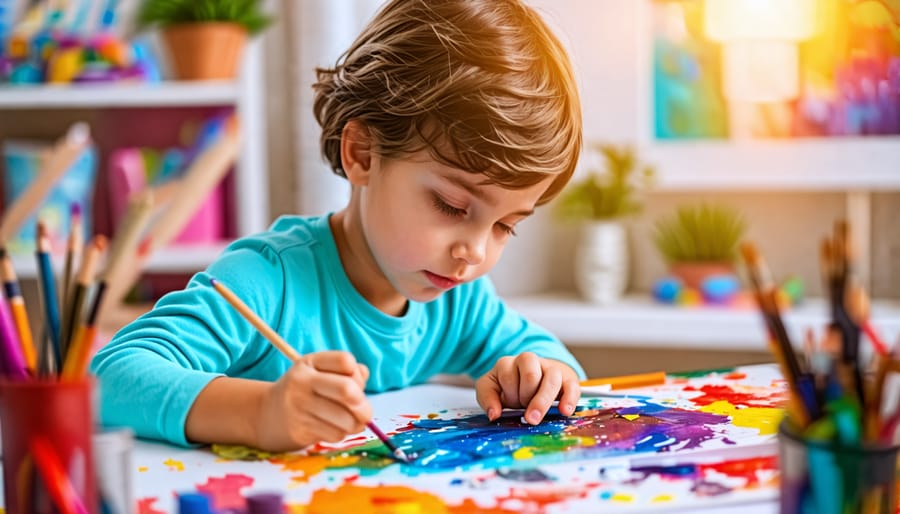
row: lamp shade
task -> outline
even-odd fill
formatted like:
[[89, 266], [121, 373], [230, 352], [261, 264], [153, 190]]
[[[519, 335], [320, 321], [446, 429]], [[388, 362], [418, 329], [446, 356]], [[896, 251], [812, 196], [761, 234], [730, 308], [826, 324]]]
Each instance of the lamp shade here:
[[740, 40], [777, 40], [800, 41], [810, 37], [816, 32], [816, 0], [704, 0], [704, 30], [710, 39], [721, 42]]

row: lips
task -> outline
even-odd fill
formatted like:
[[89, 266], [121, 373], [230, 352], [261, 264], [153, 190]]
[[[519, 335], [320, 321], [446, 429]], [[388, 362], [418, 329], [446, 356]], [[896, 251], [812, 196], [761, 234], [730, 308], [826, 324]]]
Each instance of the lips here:
[[452, 288], [461, 283], [461, 281], [453, 279], [427, 271], [424, 271], [425, 275], [434, 286], [443, 289], [448, 289]]

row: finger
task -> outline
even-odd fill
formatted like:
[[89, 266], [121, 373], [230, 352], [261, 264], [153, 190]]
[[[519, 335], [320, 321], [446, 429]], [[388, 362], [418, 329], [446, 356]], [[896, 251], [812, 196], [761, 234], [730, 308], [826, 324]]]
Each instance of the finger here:
[[538, 389], [529, 403], [525, 415], [525, 420], [534, 425], [539, 424], [559, 394], [562, 381], [562, 373], [558, 367], [551, 366], [544, 369], [543, 376]]
[[314, 414], [310, 414], [308, 422], [310, 434], [314, 437], [315, 442], [324, 442], [335, 443], [344, 439], [350, 434], [357, 431], [349, 432], [344, 430], [332, 424], [327, 420], [325, 420]]
[[495, 375], [494, 370], [478, 380], [475, 385], [476, 393], [476, 400], [485, 412], [489, 420], [493, 421], [501, 415], [502, 411], [502, 404], [500, 396], [501, 389]]
[[349, 409], [353, 409], [367, 403], [363, 390], [357, 382], [351, 377], [340, 374], [317, 371], [313, 370], [314, 375], [309, 379], [315, 394], [331, 400], [339, 404], [344, 405]]
[[332, 426], [343, 434], [348, 434], [358, 432], [364, 429], [364, 423], [361, 423], [347, 407], [337, 403], [329, 399], [318, 396], [314, 396], [307, 405], [299, 406], [298, 407], [307, 411], [318, 423]]
[[558, 406], [561, 413], [566, 416], [571, 416], [574, 412], [581, 394], [580, 387], [577, 377], [570, 373], [570, 376], [564, 378], [562, 384], [562, 390], [559, 397], [559, 402]]
[[500, 394], [501, 402], [505, 407], [518, 408], [523, 406], [519, 399], [518, 391], [519, 375], [513, 358], [509, 357], [501, 357], [495, 366], [497, 382], [500, 388]]
[[531, 401], [535, 394], [541, 384], [542, 378], [542, 364], [540, 358], [532, 352], [526, 352], [519, 355], [515, 360], [518, 371], [519, 379], [518, 387], [519, 401], [522, 406], [528, 405]]
[[310, 360], [310, 364], [316, 369], [320, 371], [334, 373], [344, 375], [351, 376], [358, 371], [357, 361], [351, 353], [343, 351], [324, 351], [314, 353], [307, 356]]
[[364, 386], [370, 376], [370, 371], [367, 365], [360, 363], [358, 365], [359, 372], [362, 377], [363, 386]]

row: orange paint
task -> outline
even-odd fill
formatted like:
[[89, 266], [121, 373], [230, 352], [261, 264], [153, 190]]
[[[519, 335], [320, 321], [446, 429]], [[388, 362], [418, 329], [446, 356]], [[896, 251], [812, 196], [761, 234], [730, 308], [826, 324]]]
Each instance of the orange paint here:
[[343, 512], [357, 514], [422, 513], [433, 514], [445, 514], [449, 512], [442, 500], [431, 494], [417, 491], [408, 487], [397, 486], [364, 487], [351, 484], [345, 484], [334, 490], [319, 489], [314, 492], [310, 502], [306, 509], [306, 514], [328, 514], [338, 512]]
[[747, 377], [746, 373], [742, 372], [739, 372], [735, 371], [728, 374], [723, 377], [727, 380], [738, 380], [743, 379]]
[[297, 454], [286, 454], [268, 459], [270, 463], [281, 466], [282, 471], [294, 473], [300, 473], [291, 477], [293, 481], [304, 483], [311, 477], [321, 472], [329, 466], [329, 458], [323, 455], [305, 456]]
[[401, 417], [409, 419], [420, 419], [421, 417], [421, 415], [415, 414], [400, 414], [400, 418]]
[[314, 492], [309, 505], [306, 506], [305, 514], [321, 514], [337, 512], [352, 512], [356, 514], [413, 514], [417, 513], [430, 514], [511, 514], [519, 512], [538, 514], [545, 512], [548, 506], [577, 498], [585, 498], [589, 491], [598, 484], [594, 483], [582, 487], [535, 489], [513, 488], [508, 494], [497, 498], [497, 504], [493, 506], [480, 505], [471, 499], [465, 499], [460, 505], [447, 505], [437, 496], [403, 486], [383, 486], [371, 487], [361, 486], [350, 483], [345, 483], [335, 490], [318, 490]]

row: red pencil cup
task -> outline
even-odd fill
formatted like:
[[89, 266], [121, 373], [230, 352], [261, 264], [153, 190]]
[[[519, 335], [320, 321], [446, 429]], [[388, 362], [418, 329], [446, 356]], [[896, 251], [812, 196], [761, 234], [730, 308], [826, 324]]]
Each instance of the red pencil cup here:
[[[2, 436], [2, 458], [5, 512], [9, 514], [53, 514], [57, 512], [85, 512], [93, 514], [99, 512], [92, 454], [93, 417], [91, 403], [93, 381], [63, 382], [44, 380], [14, 382], [3, 380], [0, 384], [0, 432]], [[61, 501], [67, 506], [58, 507]]]

